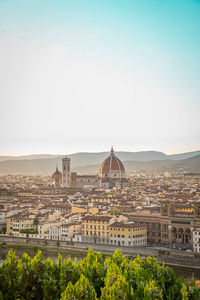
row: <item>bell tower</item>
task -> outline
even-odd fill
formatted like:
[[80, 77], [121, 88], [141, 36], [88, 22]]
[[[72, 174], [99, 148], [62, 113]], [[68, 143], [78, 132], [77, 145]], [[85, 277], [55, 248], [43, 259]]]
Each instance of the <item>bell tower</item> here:
[[70, 176], [70, 159], [66, 157], [65, 156], [62, 160], [62, 186], [65, 187], [70, 187], [70, 181], [71, 183]]

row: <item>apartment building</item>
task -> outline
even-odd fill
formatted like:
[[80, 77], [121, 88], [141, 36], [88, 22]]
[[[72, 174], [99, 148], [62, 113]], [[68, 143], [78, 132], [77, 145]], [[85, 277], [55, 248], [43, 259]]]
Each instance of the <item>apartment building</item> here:
[[69, 241], [73, 238], [75, 233], [80, 233], [81, 231], [81, 223], [70, 223], [66, 224], [62, 224], [58, 226], [54, 225], [54, 226], [49, 227], [49, 232], [47, 236], [48, 239], [65, 241]]
[[193, 232], [193, 250], [194, 252], [198, 252], [199, 254], [200, 250], [200, 228], [198, 228], [194, 231]]
[[108, 244], [109, 242], [109, 225], [116, 220], [113, 217], [109, 215], [87, 215], [89, 216], [85, 216], [82, 220], [82, 242], [95, 243], [99, 243]]
[[34, 227], [33, 224], [34, 216], [28, 215], [25, 216], [20, 214], [17, 214], [6, 218], [6, 234], [9, 235], [18, 236], [20, 235], [20, 231], [26, 229], [30, 229]]
[[109, 231], [110, 239], [109, 243], [112, 245], [125, 246], [129, 246], [133, 247], [140, 246], [146, 246], [147, 244], [147, 229], [146, 225], [142, 225], [138, 223], [132, 222], [113, 222], [109, 227]]

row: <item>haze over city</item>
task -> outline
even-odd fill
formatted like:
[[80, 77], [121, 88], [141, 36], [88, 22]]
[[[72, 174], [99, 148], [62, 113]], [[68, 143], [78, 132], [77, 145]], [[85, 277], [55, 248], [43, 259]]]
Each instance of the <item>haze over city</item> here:
[[34, 1], [30, 0], [6, 1], [0, 0], [0, 109], [1, 113], [0, 124], [1, 155], [18, 155], [34, 153], [56, 153], [61, 154], [85, 151], [90, 152], [107, 151], [113, 144], [118, 151], [130, 151], [153, 150], [162, 151], [168, 154], [199, 150], [200, 132], [199, 112], [200, 108], [200, 87], [199, 83], [200, 71], [200, 2], [192, 0], [172, 1], [88, 1]]
[[72, 299], [82, 300], [159, 299], [200, 300], [200, 76], [200, 0], [16, 0], [0, 0], [0, 299], [42, 300], [47, 299], [63, 300]]

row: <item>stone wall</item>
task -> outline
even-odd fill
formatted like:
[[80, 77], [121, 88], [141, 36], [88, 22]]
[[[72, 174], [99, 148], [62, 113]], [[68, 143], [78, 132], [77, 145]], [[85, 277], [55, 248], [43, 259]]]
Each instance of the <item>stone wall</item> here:
[[[116, 249], [120, 249], [125, 255], [132, 256], [136, 256], [139, 254], [141, 258], [145, 258], [149, 256], [156, 257], [161, 264], [163, 262], [167, 264], [182, 265], [189, 266], [200, 267], [200, 256], [199, 256], [193, 252], [189, 253], [184, 251], [176, 250], [165, 250], [161, 248], [137, 247], [119, 247], [112, 245], [94, 244], [73, 242], [59, 241], [59, 247], [68, 249], [87, 250], [88, 248], [92, 248], [96, 251], [99, 251], [105, 253], [113, 253]], [[34, 239], [30, 239], [15, 237], [10, 236], [0, 235], [0, 243], [5, 242], [9, 244], [19, 244], [40, 246], [47, 247], [58, 247], [58, 241], [54, 240]]]

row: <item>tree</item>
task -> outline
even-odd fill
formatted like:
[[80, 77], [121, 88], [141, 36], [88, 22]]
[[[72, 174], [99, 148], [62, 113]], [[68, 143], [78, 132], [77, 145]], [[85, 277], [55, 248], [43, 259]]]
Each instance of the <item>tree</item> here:
[[38, 231], [38, 229], [39, 221], [38, 216], [36, 216], [33, 221], [33, 225], [35, 226], [37, 231]]
[[83, 300], [81, 299], [88, 300], [96, 300], [97, 298], [95, 290], [93, 287], [91, 287], [89, 280], [83, 275], [81, 275], [80, 279], [73, 285], [70, 281], [66, 289], [62, 294], [61, 296], [61, 300], [70, 300], [68, 299], [75, 300]]
[[193, 279], [191, 284], [187, 284], [182, 277], [177, 279], [173, 270], [165, 265], [159, 265], [156, 259], [149, 257], [144, 260], [138, 256], [133, 259], [129, 259], [122, 254], [119, 250], [114, 252], [113, 256], [103, 259], [99, 252], [95, 253], [92, 249], [89, 249], [87, 256], [77, 264], [76, 259], [73, 263], [70, 258], [64, 259], [59, 254], [57, 263], [50, 259], [44, 260], [40, 250], [35, 257], [31, 258], [28, 254], [24, 254], [21, 259], [17, 259], [14, 252], [10, 251], [7, 258], [0, 267], [0, 299], [11, 300], [19, 299], [26, 300], [33, 299], [42, 300], [77, 299], [94, 300], [98, 299], [103, 300], [137, 300], [141, 299], [148, 300], [200, 300], [200, 290], [196, 285]]

